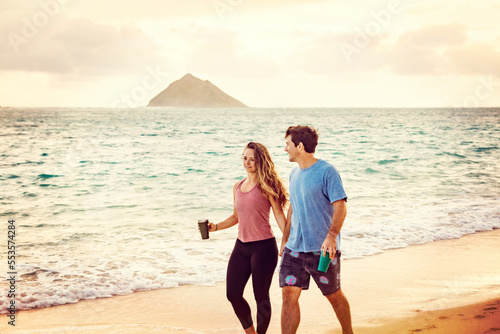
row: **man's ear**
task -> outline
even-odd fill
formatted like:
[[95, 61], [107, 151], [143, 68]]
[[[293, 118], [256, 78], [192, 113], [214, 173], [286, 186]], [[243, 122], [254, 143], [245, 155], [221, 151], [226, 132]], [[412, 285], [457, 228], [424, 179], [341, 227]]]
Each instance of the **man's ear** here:
[[304, 150], [304, 144], [301, 142], [299, 142], [298, 146], [297, 144], [297, 149], [300, 150]]

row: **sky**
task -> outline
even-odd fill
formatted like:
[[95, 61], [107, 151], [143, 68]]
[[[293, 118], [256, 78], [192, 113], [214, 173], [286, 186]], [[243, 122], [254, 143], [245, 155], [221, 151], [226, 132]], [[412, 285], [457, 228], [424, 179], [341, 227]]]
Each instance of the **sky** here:
[[225, 92], [249, 106], [258, 108], [401, 107], [500, 107], [500, 2], [496, 0], [282, 0], [122, 0], [118, 1], [102, 0], [1, 0], [0, 6], [0, 106], [23, 107], [142, 107], [173, 82], [188, 73], [214, 84]]

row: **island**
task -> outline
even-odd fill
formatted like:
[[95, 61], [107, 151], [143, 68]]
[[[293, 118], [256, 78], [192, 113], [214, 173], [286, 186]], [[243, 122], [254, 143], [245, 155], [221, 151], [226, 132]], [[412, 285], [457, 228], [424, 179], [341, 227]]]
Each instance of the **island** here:
[[207, 80], [202, 80], [189, 73], [178, 80], [173, 82], [164, 90], [156, 96], [149, 102], [148, 107], [175, 107], [198, 108], [247, 108], [247, 106], [241, 102], [225, 93], [216, 86]]

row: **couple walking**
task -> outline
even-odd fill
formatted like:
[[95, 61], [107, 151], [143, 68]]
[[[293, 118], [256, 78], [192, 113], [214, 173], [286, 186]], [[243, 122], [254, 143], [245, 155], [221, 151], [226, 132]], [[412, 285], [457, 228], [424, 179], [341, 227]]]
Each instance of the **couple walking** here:
[[[314, 157], [315, 148], [318, 142], [317, 132], [311, 127], [298, 125], [287, 128], [285, 137], [286, 143], [285, 149], [291, 162], [296, 162], [299, 166], [291, 172], [289, 185], [290, 193], [290, 203], [286, 218], [283, 210], [288, 204], [287, 191], [277, 173], [269, 153], [264, 145], [252, 141], [247, 145], [242, 155], [243, 165], [248, 175], [244, 180], [236, 183], [233, 189], [234, 206], [233, 214], [223, 221], [216, 224], [209, 222], [209, 230], [213, 232], [228, 228], [238, 224], [238, 236], [228, 264], [226, 282], [227, 297], [246, 333], [266, 333], [271, 317], [271, 306], [269, 291], [273, 276], [278, 260], [278, 254], [282, 257], [279, 274], [279, 283], [282, 290], [282, 302], [281, 325], [282, 333], [296, 333], [300, 320], [299, 298], [303, 289], [308, 289], [311, 275], [332, 306], [340, 322], [344, 333], [352, 333], [349, 304], [340, 287], [340, 231], [346, 215], [346, 196], [339, 174], [333, 166], [325, 161]], [[253, 324], [250, 307], [242, 294], [251, 275], [253, 290], [257, 305], [257, 328]], [[271, 208], [283, 235], [282, 242], [279, 252], [269, 221]], [[333, 260], [325, 274], [317, 270], [321, 252], [327, 252]]]

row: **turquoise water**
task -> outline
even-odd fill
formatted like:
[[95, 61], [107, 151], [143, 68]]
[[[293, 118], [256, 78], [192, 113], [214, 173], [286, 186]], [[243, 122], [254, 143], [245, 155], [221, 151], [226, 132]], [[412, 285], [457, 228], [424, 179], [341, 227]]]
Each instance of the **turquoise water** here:
[[[0, 109], [0, 204], [0, 220], [16, 220], [18, 263], [18, 309], [44, 307], [100, 297], [126, 294], [139, 290], [175, 287], [181, 284], [211, 284], [224, 279], [226, 264], [237, 233], [236, 228], [213, 233], [207, 241], [201, 241], [196, 223], [197, 219], [206, 218], [218, 222], [232, 213], [232, 184], [246, 176], [239, 157], [248, 140], [259, 141], [268, 147], [281, 176], [285, 180], [296, 165], [289, 162], [284, 149], [284, 132], [289, 125], [308, 124], [319, 128], [320, 142], [315, 155], [332, 163], [340, 172], [348, 197], [348, 213], [343, 230], [342, 245], [344, 259], [355, 258], [375, 254], [387, 249], [451, 238], [500, 227], [500, 177], [499, 173], [500, 133], [500, 109], [185, 109], [139, 108], [129, 110], [111, 109]], [[1, 296], [0, 312], [5, 314], [7, 297]], [[278, 241], [282, 237], [276, 223], [272, 222]], [[6, 276], [6, 263], [0, 267], [0, 276]], [[7, 243], [7, 228], [2, 239]]]

